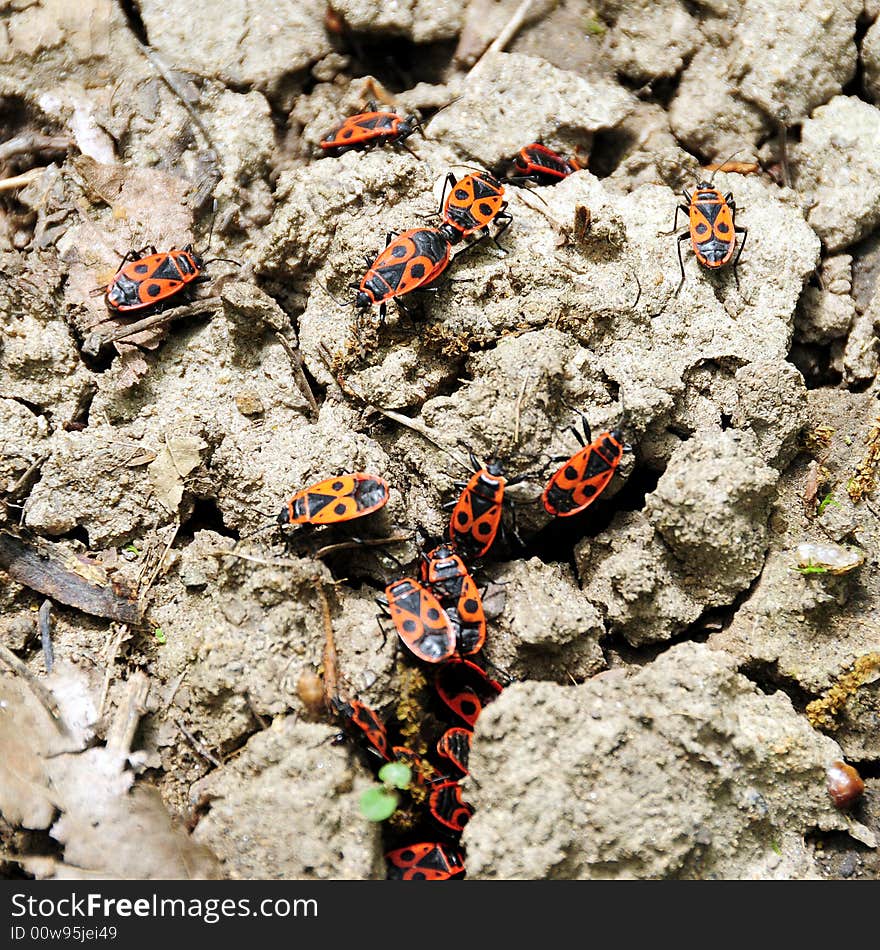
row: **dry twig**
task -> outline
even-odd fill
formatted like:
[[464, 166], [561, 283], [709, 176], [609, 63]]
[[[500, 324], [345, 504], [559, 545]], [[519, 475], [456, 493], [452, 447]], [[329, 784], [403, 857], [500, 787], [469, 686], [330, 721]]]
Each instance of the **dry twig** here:
[[82, 350], [88, 355], [97, 356], [102, 348], [116, 342], [155, 328], [184, 318], [218, 310], [222, 305], [221, 297], [214, 296], [155, 314], [131, 324], [117, 328], [106, 334], [98, 332], [91, 333], [83, 343]]
[[511, 41], [522, 26], [532, 6], [533, 0], [522, 0], [508, 22], [499, 34], [473, 66], [466, 76], [466, 80], [471, 79], [480, 71], [488, 58], [495, 53], [503, 50]]
[[325, 644], [323, 652], [323, 673], [324, 705], [328, 711], [332, 710], [332, 701], [338, 692], [338, 678], [337, 655], [329, 600], [322, 584], [318, 583], [317, 590], [321, 602], [323, 619], [325, 631]]
[[317, 419], [319, 412], [319, 407], [303, 370], [303, 357], [298, 348], [294, 348], [281, 332], [276, 331], [275, 335], [287, 354], [290, 361], [298, 388], [309, 404], [313, 417]]
[[185, 727], [180, 719], [175, 719], [175, 722], [181, 732], [192, 746], [196, 752], [213, 765], [218, 768], [222, 767], [220, 760], [215, 756]]

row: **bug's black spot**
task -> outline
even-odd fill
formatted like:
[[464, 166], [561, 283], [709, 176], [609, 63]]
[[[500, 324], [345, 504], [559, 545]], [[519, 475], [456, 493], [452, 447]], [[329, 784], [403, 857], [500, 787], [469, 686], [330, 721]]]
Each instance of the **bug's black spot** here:
[[343, 515], [346, 511], [346, 507], [344, 503], [339, 503], [334, 508], [334, 513], [338, 515]]
[[577, 477], [578, 473], [576, 469], [572, 466], [566, 466], [564, 473], [565, 477], [569, 480], [573, 480]]
[[488, 523], [480, 523], [475, 526], [476, 533], [483, 536], [488, 535], [491, 531], [491, 527]]
[[147, 273], [149, 269], [148, 265], [144, 264], [137, 264], [134, 269], [136, 273], [143, 274]]
[[454, 193], [456, 198], [460, 201], [465, 201], [469, 198], [468, 192], [462, 189], [457, 189]]
[[493, 210], [490, 204], [484, 203], [479, 206], [479, 212], [485, 217], [491, 217], [493, 214]]
[[403, 257], [407, 255], [407, 249], [402, 245], [397, 245], [392, 249], [391, 256], [397, 258]]
[[423, 277], [425, 273], [425, 269], [424, 264], [418, 263], [412, 266], [411, 271], [411, 276], [417, 279], [419, 279]]
[[157, 296], [161, 292], [161, 288], [159, 284], [152, 283], [146, 288], [146, 292], [148, 296], [153, 297]]
[[411, 880], [423, 880], [427, 878], [424, 872], [418, 871], [414, 871], [411, 875]]
[[438, 620], [440, 616], [439, 611], [435, 608], [431, 608], [426, 611], [427, 618], [433, 621]]
[[340, 481], [333, 482], [332, 489], [335, 491], [341, 491], [344, 486], [344, 482]]
[[479, 711], [477, 703], [472, 700], [464, 699], [459, 704], [459, 709], [466, 717], [471, 717]]
[[351, 137], [353, 133], [353, 130], [349, 129], [344, 129], [341, 134], [342, 138], [343, 138], [347, 139]]
[[593, 496], [596, 492], [595, 486], [587, 484], [582, 487], [582, 492], [583, 496], [588, 498]]
[[472, 599], [467, 599], [464, 604], [464, 608], [465, 612], [471, 614], [475, 613], [478, 609], [478, 605], [476, 601]]
[[403, 621], [402, 626], [404, 630], [409, 633], [415, 632], [417, 629], [417, 623], [413, 620], [410, 619]]
[[464, 527], [468, 524], [468, 517], [465, 511], [460, 511], [457, 516], [456, 520], [459, 526]]
[[698, 237], [703, 237], [709, 232], [709, 228], [705, 224], [701, 223], [695, 228], [695, 232]]
[[726, 235], [730, 233], [730, 228], [725, 222], [721, 222], [716, 225], [716, 229], [719, 234]]
[[400, 859], [404, 861], [411, 861], [415, 859], [415, 854], [412, 850], [406, 849], [400, 853]]

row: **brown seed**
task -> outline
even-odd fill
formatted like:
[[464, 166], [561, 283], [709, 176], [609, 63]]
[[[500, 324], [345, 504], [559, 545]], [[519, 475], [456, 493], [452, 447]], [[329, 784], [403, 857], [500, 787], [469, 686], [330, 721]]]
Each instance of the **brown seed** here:
[[319, 714], [323, 708], [323, 681], [319, 675], [311, 671], [303, 671], [297, 683], [297, 695], [309, 712], [315, 715]]
[[864, 782], [855, 768], [840, 761], [836, 761], [827, 769], [827, 789], [834, 805], [840, 809], [848, 808], [856, 802], [864, 792]]

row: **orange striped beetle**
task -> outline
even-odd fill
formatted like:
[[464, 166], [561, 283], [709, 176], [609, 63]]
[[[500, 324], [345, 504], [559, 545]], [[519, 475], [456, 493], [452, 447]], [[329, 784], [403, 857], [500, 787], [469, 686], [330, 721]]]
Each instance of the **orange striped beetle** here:
[[583, 437], [574, 425], [569, 428], [583, 447], [568, 459], [554, 474], [547, 484], [542, 495], [543, 504], [548, 513], [557, 517], [566, 517], [576, 515], [588, 507], [600, 495], [612, 478], [624, 454], [633, 450], [625, 443], [619, 430], [605, 431], [593, 440], [588, 422], [582, 414]]
[[[712, 186], [714, 171], [709, 181], [699, 182], [693, 194], [684, 189], [682, 195], [687, 203], [676, 207], [672, 234], [677, 230], [677, 218], [680, 211], [685, 213], [689, 220], [688, 229], [678, 236], [677, 241], [681, 278], [674, 296], [678, 296], [685, 279], [685, 274], [682, 256], [682, 242], [689, 238], [698, 263], [707, 269], [716, 270], [726, 266], [733, 258], [733, 271], [737, 289], [740, 281], [736, 269], [747, 238], [748, 228], [736, 225], [736, 205], [731, 191], [724, 195]], [[736, 250], [736, 234], [743, 234], [743, 239]]]
[[296, 493], [278, 515], [277, 520], [280, 525], [307, 524], [331, 524], [354, 519], [373, 513], [385, 505], [389, 497], [388, 483], [379, 476], [357, 472], [328, 478]]

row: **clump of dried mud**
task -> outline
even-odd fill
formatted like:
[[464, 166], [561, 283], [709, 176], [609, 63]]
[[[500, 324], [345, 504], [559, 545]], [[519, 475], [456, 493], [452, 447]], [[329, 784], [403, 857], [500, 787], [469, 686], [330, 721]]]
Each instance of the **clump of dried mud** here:
[[[635, 449], [599, 503], [565, 525], [548, 522], [537, 475], [516, 490], [525, 551], [507, 549], [479, 570], [504, 596], [488, 632], [487, 657], [517, 680], [477, 723], [467, 797], [478, 809], [463, 838], [471, 878], [878, 877], [880, 580], [875, 468], [880, 460], [877, 391], [880, 34], [873, 3], [753, 0], [708, 8], [678, 1], [537, 2], [505, 51], [482, 55], [519, 5], [515, 0], [386, 4], [365, 0], [316, 1], [193, 3], [187, 19], [168, 0], [41, 2], [14, 5], [0, 28], [0, 484], [3, 530], [99, 561], [104, 577], [137, 588], [146, 608], [144, 624], [112, 622], [55, 601], [52, 632], [62, 713], [77, 720], [57, 773], [55, 725], [14, 660], [44, 681], [36, 613], [44, 597], [0, 569], [0, 644], [6, 651], [1, 728], [30, 782], [0, 798], [1, 874], [150, 876], [172, 850], [179, 876], [383, 878], [382, 833], [360, 816], [356, 801], [370, 774], [297, 684], [322, 667], [329, 609], [343, 689], [387, 714], [395, 708], [406, 664], [378, 631], [373, 597], [398, 569], [374, 547], [311, 556], [328, 538], [301, 538], [287, 551], [265, 525], [294, 490], [336, 471], [371, 470], [389, 479], [391, 501], [359, 534], [404, 537], [388, 550], [403, 563], [417, 556], [418, 532], [439, 538], [465, 446], [506, 457], [512, 472], [537, 473], [549, 457], [570, 453], [574, 406], [597, 428], [621, 424]], [[506, 190], [513, 221], [500, 250], [487, 242], [467, 254], [410, 315], [391, 308], [386, 327], [357, 326], [349, 288], [390, 230], [419, 226], [436, 210], [446, 173], [493, 166], [536, 139], [588, 165], [554, 187]], [[210, 255], [240, 262], [210, 264], [209, 305], [175, 322], [115, 341], [102, 299], [91, 296], [130, 247], [204, 245], [217, 201]], [[748, 238], [737, 275], [702, 271], [687, 249], [682, 292], [672, 221], [679, 195], [733, 153], [752, 173], [717, 172], [716, 186], [734, 194]], [[387, 149], [320, 159], [317, 143], [333, 124], [375, 97], [430, 118], [409, 151]], [[837, 812], [825, 791], [825, 768], [841, 758], [861, 769], [868, 791], [852, 813]], [[98, 831], [87, 833], [79, 774], [94, 758], [104, 771]], [[861, 551], [862, 565], [844, 574], [802, 560], [803, 543]], [[150, 822], [159, 851], [103, 858], [137, 819]], [[142, 723], [135, 736], [113, 731], [134, 703]], [[67, 792], [55, 806], [32, 790], [59, 781]], [[575, 227], [576, 209], [589, 209], [589, 227]], [[407, 416], [418, 432], [376, 409]]]

